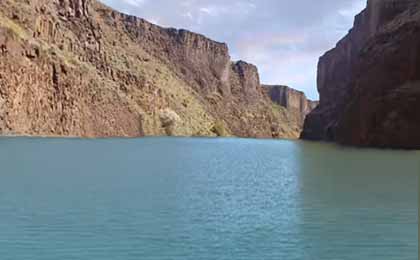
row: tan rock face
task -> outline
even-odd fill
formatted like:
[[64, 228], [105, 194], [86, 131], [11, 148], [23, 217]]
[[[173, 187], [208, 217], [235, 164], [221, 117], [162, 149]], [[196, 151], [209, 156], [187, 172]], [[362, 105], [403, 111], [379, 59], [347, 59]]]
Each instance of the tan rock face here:
[[82, 136], [92, 137], [162, 135], [203, 135], [207, 136], [230, 135], [249, 137], [278, 137], [297, 138], [301, 129], [298, 118], [284, 107], [274, 104], [261, 86], [257, 68], [245, 62], [231, 63], [227, 45], [213, 41], [201, 35], [186, 31], [159, 27], [139, 18], [121, 14], [93, 0], [1, 0], [0, 5], [0, 134], [37, 135]]
[[60, 14], [63, 15], [71, 17], [72, 16], [77, 17], [88, 16], [89, 14], [89, 0], [58, 0], [58, 3], [60, 7]]
[[305, 118], [311, 111], [315, 109], [318, 104], [318, 101], [312, 101], [306, 98], [306, 95], [302, 92], [291, 88], [286, 86], [276, 86], [264, 85], [264, 87], [271, 100], [277, 104], [284, 107], [299, 120], [299, 123], [303, 126]]
[[419, 66], [420, 58], [418, 54], [420, 17], [419, 12], [419, 2], [415, 0], [389, 1], [369, 0], [367, 9], [356, 17], [355, 26], [345, 38], [338, 43], [337, 47], [324, 55], [319, 61], [318, 74], [318, 89], [320, 93], [320, 105], [307, 117], [302, 137], [306, 139], [338, 141], [342, 143], [365, 146], [420, 148], [419, 124], [419, 115], [411, 111], [418, 111], [420, 102], [419, 89], [420, 68]]

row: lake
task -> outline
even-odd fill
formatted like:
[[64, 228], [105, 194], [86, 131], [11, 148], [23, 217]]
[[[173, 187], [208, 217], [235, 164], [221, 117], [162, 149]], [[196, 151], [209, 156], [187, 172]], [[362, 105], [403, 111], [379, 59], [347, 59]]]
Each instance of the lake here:
[[262, 260], [266, 259], [363, 260], [418, 260], [418, 180], [420, 153], [414, 152], [343, 148], [332, 144], [276, 140], [164, 138], [90, 140], [65, 139], [0, 138], [0, 258], [4, 260], [73, 260], [77, 259], [108, 260], [158, 259], [167, 260]]

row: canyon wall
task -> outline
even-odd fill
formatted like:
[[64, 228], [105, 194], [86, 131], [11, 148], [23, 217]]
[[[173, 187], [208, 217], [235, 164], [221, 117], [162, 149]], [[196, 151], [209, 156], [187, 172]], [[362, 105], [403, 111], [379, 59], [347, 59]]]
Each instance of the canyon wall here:
[[7, 135], [73, 136], [92, 137], [164, 135], [187, 136], [229, 136], [275, 138], [297, 138], [301, 130], [301, 113], [295, 114], [285, 107], [275, 104], [261, 85], [256, 67], [243, 61], [232, 62], [226, 44], [211, 40], [202, 35], [183, 30], [161, 27], [136, 17], [120, 13], [94, 0], [1, 0], [0, 5], [0, 134]]
[[346, 144], [364, 146], [370, 146], [404, 148], [420, 148], [420, 119], [418, 113], [412, 112], [419, 109], [420, 100], [419, 91], [420, 66], [419, 46], [419, 27], [420, 23], [419, 4], [418, 0], [369, 0], [367, 8], [356, 17], [353, 29], [338, 43], [336, 47], [320, 58], [318, 66], [318, 90], [320, 94], [320, 104], [314, 111], [307, 116], [301, 137], [305, 139], [336, 141]]
[[287, 86], [275, 85], [264, 85], [265, 90], [267, 94], [273, 102], [281, 106], [286, 108], [290, 113], [297, 115], [300, 124], [303, 126], [305, 118], [310, 112], [316, 108], [319, 102], [309, 100], [303, 92], [294, 89]]

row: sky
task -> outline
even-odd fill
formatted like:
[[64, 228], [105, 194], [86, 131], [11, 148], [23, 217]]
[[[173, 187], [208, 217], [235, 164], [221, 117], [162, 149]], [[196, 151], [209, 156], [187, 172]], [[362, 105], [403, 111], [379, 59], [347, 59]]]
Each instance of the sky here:
[[352, 26], [354, 18], [366, 5], [366, 0], [100, 0], [106, 4], [122, 12], [143, 18], [153, 23], [166, 27], [182, 28], [205, 35], [214, 40], [227, 43], [229, 47], [232, 60], [243, 60], [256, 65], [259, 70], [262, 83], [276, 85], [287, 85], [305, 92], [310, 99], [318, 99], [318, 93], [316, 89], [316, 83], [317, 63], [320, 56], [333, 47], [348, 31]]

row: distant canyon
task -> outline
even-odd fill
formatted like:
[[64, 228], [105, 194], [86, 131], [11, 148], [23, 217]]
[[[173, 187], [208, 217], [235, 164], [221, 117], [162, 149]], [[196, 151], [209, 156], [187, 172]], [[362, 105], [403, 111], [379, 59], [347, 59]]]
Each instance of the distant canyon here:
[[369, 0], [366, 9], [356, 17], [354, 27], [335, 47], [320, 58], [318, 69], [319, 102], [307, 99], [304, 93], [287, 86], [261, 84], [257, 67], [244, 61], [232, 61], [227, 44], [214, 41], [202, 35], [185, 30], [160, 27], [140, 18], [120, 13], [95, 0], [2, 0], [0, 4], [0, 135], [95, 137], [190, 136], [230, 136], [260, 138], [285, 138], [333, 141], [350, 145], [416, 149], [420, 147], [420, 10], [418, 0]]

